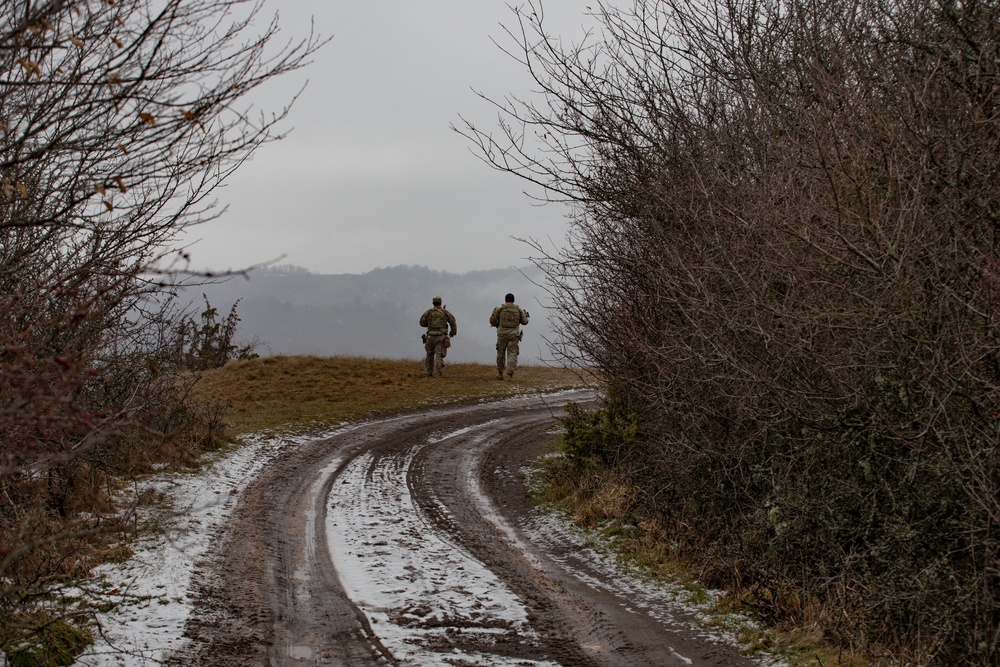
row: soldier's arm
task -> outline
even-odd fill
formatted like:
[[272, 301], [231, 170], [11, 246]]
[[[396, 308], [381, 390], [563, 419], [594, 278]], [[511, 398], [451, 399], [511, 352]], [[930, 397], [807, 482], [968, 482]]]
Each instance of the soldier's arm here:
[[493, 310], [491, 315], [489, 319], [490, 325], [493, 327], [497, 327], [499, 322], [498, 317], [500, 308], [498, 307]]
[[451, 330], [450, 335], [453, 336], [457, 335], [457, 323], [456, 319], [453, 314], [452, 315], [449, 311], [448, 316], [448, 320]]
[[520, 316], [521, 314], [520, 321], [522, 325], [524, 325], [528, 324], [529, 318], [527, 311], [523, 309], [520, 309]]

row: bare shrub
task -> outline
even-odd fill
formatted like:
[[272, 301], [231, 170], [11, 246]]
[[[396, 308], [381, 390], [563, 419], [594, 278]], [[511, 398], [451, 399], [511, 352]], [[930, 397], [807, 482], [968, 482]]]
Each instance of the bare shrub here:
[[922, 664], [994, 664], [1000, 648], [998, 436], [1000, 432], [1000, 359], [997, 342], [997, 240], [1000, 188], [998, 82], [1000, 9], [994, 4], [931, 1], [688, 2], [636, 0], [627, 11], [594, 5], [602, 32], [571, 47], [545, 31], [541, 6], [520, 10], [512, 50], [546, 95], [544, 103], [502, 100], [499, 134], [464, 127], [490, 165], [542, 185], [553, 199], [571, 202], [575, 215], [567, 250], [552, 254], [537, 246], [565, 332], [567, 362], [596, 365], [640, 419], [645, 445], [616, 460], [647, 492], [647, 508], [667, 524], [710, 581], [752, 592], [762, 611], [777, 621], [818, 622], [834, 639], [860, 646], [880, 646]]
[[81, 607], [49, 604], [69, 577], [81, 577], [94, 562], [93, 539], [115, 540], [132, 527], [126, 509], [112, 507], [112, 494], [124, 482], [166, 459], [193, 460], [219, 420], [185, 398], [183, 379], [174, 354], [176, 328], [181, 315], [172, 306], [167, 284], [186, 257], [169, 257], [163, 250], [185, 227], [212, 219], [216, 214], [210, 194], [257, 146], [272, 139], [288, 108], [265, 116], [240, 103], [246, 94], [274, 77], [301, 67], [319, 45], [312, 37], [275, 47], [277, 23], [262, 20], [261, 4], [242, 0], [126, 0], [117, 2], [0, 0], [0, 167], [0, 446], [0, 649], [22, 662], [69, 659], [42, 645], [62, 640], [45, 630], [64, 622], [79, 626]]

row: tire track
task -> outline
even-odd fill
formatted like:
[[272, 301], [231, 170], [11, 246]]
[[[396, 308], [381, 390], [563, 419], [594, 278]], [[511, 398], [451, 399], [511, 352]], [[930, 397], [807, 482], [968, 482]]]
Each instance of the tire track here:
[[606, 571], [591, 567], [585, 554], [565, 535], [538, 527], [536, 514], [527, 506], [519, 472], [523, 461], [542, 452], [554, 436], [549, 432], [566, 402], [594, 400], [589, 391], [442, 408], [349, 425], [286, 452], [246, 489], [229, 526], [197, 580], [198, 612], [186, 630], [191, 643], [166, 663], [229, 666], [260, 665], [460, 665], [495, 667], [595, 667], [711, 665], [737, 667], [753, 665], [731, 648], [700, 635], [677, 607], [621, 586]]

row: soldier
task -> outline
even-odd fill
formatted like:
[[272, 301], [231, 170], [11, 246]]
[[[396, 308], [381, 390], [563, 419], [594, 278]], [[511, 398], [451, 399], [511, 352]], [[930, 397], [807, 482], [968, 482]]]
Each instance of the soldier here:
[[441, 297], [435, 296], [432, 300], [432, 308], [424, 312], [419, 321], [420, 327], [426, 327], [427, 331], [423, 336], [426, 354], [426, 369], [428, 377], [441, 377], [444, 364], [443, 360], [447, 353], [447, 349], [450, 345], [450, 337], [457, 335], [457, 326], [455, 317], [443, 307]]
[[502, 381], [505, 368], [508, 378], [512, 379], [517, 366], [519, 350], [519, 343], [523, 335], [520, 326], [528, 324], [529, 318], [529, 313], [514, 303], [515, 299], [513, 294], [509, 293], [505, 295], [505, 303], [495, 308], [490, 317], [490, 325], [497, 328], [497, 379]]

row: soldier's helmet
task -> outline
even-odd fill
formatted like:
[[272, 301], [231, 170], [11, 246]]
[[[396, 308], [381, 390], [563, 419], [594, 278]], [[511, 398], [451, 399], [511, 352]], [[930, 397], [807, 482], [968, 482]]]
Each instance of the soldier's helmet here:
[[432, 300], [432, 304], [436, 306], [440, 306], [442, 302], [442, 298], [439, 296], [434, 296]]

